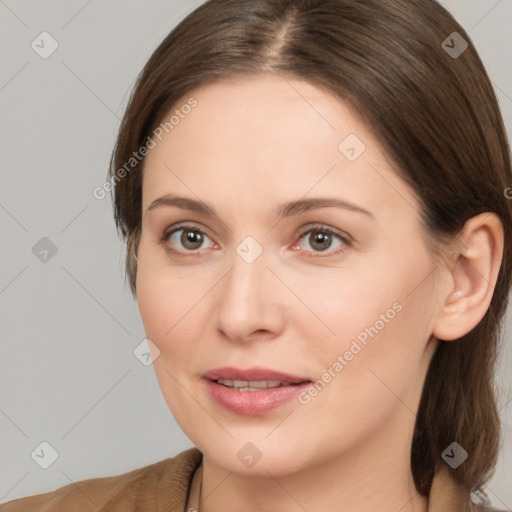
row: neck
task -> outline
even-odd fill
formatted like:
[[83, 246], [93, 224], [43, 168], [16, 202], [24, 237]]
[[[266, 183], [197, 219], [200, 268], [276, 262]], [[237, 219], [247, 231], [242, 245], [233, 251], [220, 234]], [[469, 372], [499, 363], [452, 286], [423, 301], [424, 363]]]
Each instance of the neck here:
[[[300, 509], [315, 512], [340, 509], [341, 503], [343, 512], [397, 512], [427, 512], [428, 500], [416, 491], [410, 467], [410, 449], [411, 443], [404, 443], [404, 435], [412, 442], [413, 421], [405, 422], [407, 429], [397, 429], [395, 421], [387, 431], [382, 431], [372, 440], [322, 464], [289, 474], [280, 475], [270, 467], [265, 476], [256, 476], [226, 471], [204, 454], [201, 467], [197, 471], [191, 494], [193, 508], [199, 512], [221, 510], [227, 512], [243, 510], [247, 512], [273, 512], [277, 510], [284, 512], [295, 512]], [[202, 481], [202, 495], [199, 499], [199, 488]], [[404, 426], [403, 416], [398, 423]]]

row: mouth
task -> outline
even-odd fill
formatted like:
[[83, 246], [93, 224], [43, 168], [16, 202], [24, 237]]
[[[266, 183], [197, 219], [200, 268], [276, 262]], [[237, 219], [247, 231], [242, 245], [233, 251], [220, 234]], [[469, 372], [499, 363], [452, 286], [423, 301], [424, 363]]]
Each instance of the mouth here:
[[283, 381], [274, 380], [252, 381], [235, 380], [223, 379], [218, 379], [213, 382], [240, 392], [254, 392], [261, 391], [267, 389], [273, 389], [278, 387], [289, 386], [295, 386], [301, 383], [294, 383]]
[[211, 399], [226, 410], [232, 413], [248, 416], [262, 415], [278, 408], [294, 399], [299, 393], [313, 382], [307, 377], [297, 376], [266, 369], [256, 368], [245, 370], [228, 367], [210, 371], [203, 375]]

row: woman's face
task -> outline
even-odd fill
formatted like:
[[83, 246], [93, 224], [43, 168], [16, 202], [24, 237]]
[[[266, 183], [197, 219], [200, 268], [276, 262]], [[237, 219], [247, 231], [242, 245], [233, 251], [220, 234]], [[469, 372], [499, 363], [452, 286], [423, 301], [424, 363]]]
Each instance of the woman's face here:
[[[267, 75], [256, 78], [219, 82], [193, 91], [172, 109], [180, 111], [179, 120], [151, 149], [144, 168], [142, 233], [138, 250], [137, 297], [146, 335], [160, 351], [153, 364], [161, 389], [174, 417], [192, 442], [212, 461], [231, 472], [279, 475], [363, 453], [376, 457], [384, 451], [399, 450], [407, 464], [418, 401], [436, 341], [431, 337], [439, 296], [435, 266], [420, 226], [420, 206], [410, 188], [395, 174], [370, 130], [357, 118], [347, 103], [302, 80]], [[180, 109], [191, 96], [197, 101], [196, 107]]]

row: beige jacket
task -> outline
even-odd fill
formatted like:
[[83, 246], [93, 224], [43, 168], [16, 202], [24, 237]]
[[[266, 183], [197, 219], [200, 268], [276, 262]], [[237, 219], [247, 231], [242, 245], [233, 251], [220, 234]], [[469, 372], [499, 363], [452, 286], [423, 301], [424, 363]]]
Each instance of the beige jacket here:
[[[198, 449], [192, 448], [170, 458], [119, 475], [89, 479], [66, 485], [53, 491], [12, 500], [0, 506], [0, 512], [185, 512], [190, 485], [195, 471], [201, 462], [202, 454]], [[455, 484], [447, 471], [435, 475], [429, 498], [429, 512], [485, 512], [489, 509], [466, 503], [465, 493]]]

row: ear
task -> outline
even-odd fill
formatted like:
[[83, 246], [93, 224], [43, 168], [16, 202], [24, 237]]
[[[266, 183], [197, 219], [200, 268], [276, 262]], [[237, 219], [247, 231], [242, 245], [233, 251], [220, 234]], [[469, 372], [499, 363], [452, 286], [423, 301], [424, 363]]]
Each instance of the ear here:
[[440, 297], [440, 307], [434, 324], [432, 333], [436, 338], [448, 341], [457, 339], [468, 333], [481, 321], [489, 307], [492, 298], [503, 256], [504, 237], [502, 224], [497, 214], [486, 212], [469, 219], [465, 224], [458, 237], [456, 245], [457, 249], [453, 252], [454, 256], [444, 271], [448, 274], [447, 284], [443, 287]]

